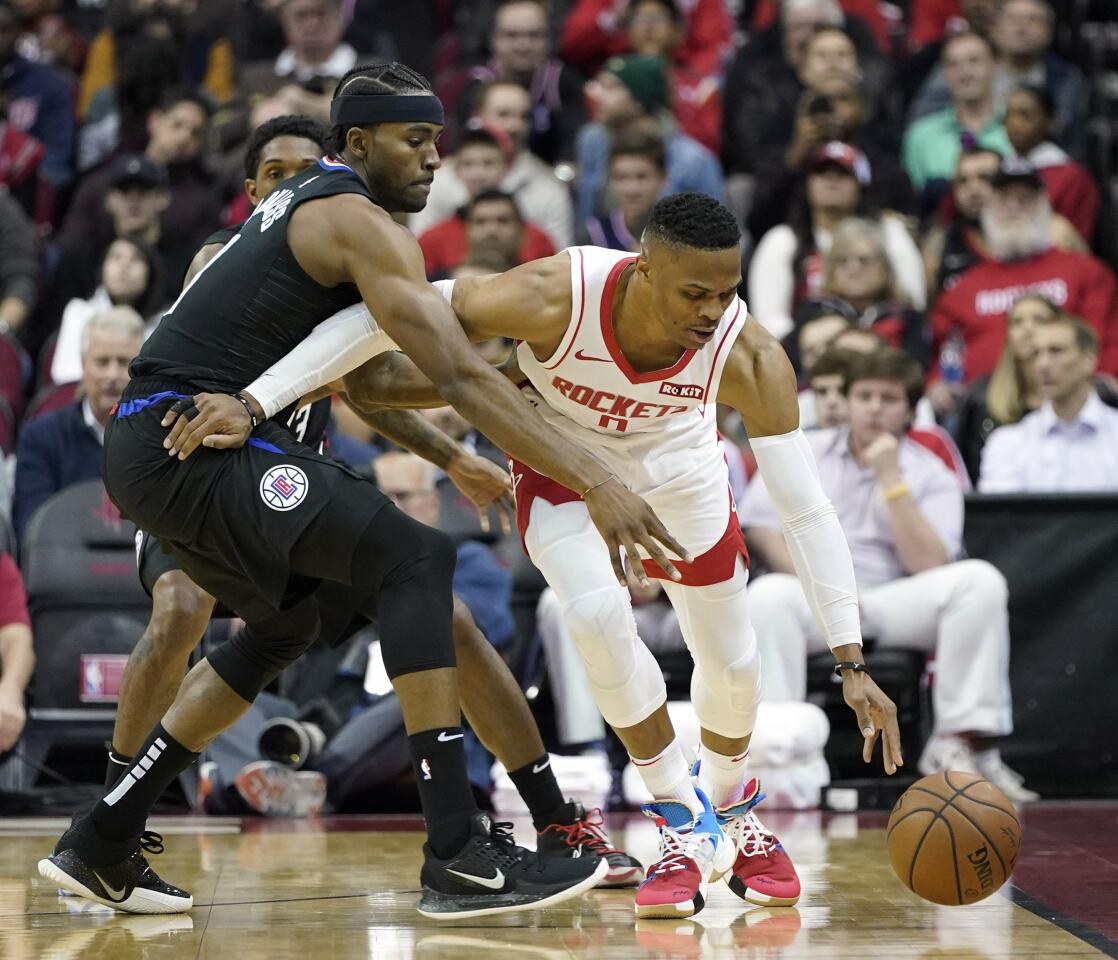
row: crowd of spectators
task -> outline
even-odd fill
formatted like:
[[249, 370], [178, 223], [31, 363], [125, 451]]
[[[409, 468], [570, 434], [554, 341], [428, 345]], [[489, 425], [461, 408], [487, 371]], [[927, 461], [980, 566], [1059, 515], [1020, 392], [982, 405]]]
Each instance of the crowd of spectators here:
[[[857, 496], [904, 483], [949, 505], [920, 501], [925, 548], [918, 563], [898, 544], [868, 580], [865, 602], [889, 643], [891, 600], [878, 611], [871, 599], [936, 567], [945, 583], [961, 576], [984, 597], [990, 661], [1004, 661], [998, 573], [957, 568], [962, 493], [1118, 491], [1118, 262], [1109, 156], [1089, 136], [1107, 92], [1077, 64], [1063, 5], [1035, 0], [472, 0], [391, 4], [375, 0], [105, 0], [0, 4], [0, 507], [13, 530], [0, 569], [0, 753], [23, 723], [20, 699], [32, 668], [16, 557], [34, 511], [66, 486], [99, 476], [102, 427], [127, 378], [126, 365], [179, 291], [192, 256], [210, 233], [246, 218], [242, 157], [253, 131], [274, 117], [299, 113], [326, 124], [333, 85], [355, 63], [400, 58], [426, 71], [447, 109], [442, 156], [426, 209], [410, 218], [431, 280], [500, 271], [583, 242], [636, 253], [650, 209], [663, 194], [696, 189], [726, 201], [744, 228], [742, 293], [755, 319], [783, 342], [800, 378], [802, 414], [823, 462], [857, 474]], [[851, 445], [851, 377], [865, 355], [894, 357], [891, 377], [905, 387], [883, 480]], [[758, 635], [778, 630], [787, 669], [771, 674], [783, 697], [802, 696], [802, 653], [817, 645], [792, 589], [777, 577], [758, 581]], [[331, 428], [337, 452], [365, 471], [390, 445], [340, 407]], [[573, 743], [600, 739], [574, 692], [559, 704]], [[729, 422], [724, 432], [742, 497], [749, 469], [748, 440]], [[983, 735], [1003, 732], [1005, 707], [992, 683]], [[958, 703], [937, 702], [940, 739], [956, 734]], [[931, 650], [935, 623], [895, 638]], [[869, 538], [888, 532], [879, 506], [863, 516]], [[646, 615], [647, 629], [670, 647], [673, 626]], [[771, 518], [759, 507], [749, 523], [763, 544]], [[775, 571], [787, 567], [777, 545], [759, 550]], [[413, 475], [418, 496], [437, 478]], [[484, 548], [507, 564], [513, 550]], [[544, 598], [540, 623], [555, 622]], [[563, 661], [549, 633], [549, 658]]]

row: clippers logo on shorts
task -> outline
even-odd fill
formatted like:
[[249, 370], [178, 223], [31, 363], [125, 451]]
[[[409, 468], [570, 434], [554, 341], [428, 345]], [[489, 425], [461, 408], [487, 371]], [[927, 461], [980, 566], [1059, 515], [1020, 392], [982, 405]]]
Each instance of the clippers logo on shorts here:
[[271, 508], [278, 511], [288, 511], [298, 506], [306, 497], [308, 486], [306, 474], [300, 469], [290, 464], [282, 464], [268, 470], [262, 478], [260, 485], [260, 494], [265, 503]]

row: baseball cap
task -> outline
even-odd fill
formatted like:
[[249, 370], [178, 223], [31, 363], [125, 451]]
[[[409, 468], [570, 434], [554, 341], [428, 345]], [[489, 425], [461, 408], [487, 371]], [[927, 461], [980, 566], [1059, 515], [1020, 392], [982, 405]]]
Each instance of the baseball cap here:
[[1014, 182], [1028, 183], [1038, 190], [1044, 190], [1044, 184], [1035, 166], [1023, 158], [1014, 156], [1004, 158], [994, 176], [992, 183], [995, 188], [1004, 186]]
[[110, 187], [118, 188], [133, 184], [148, 190], [168, 187], [168, 177], [165, 168], [141, 154], [130, 154], [119, 157], [113, 162], [110, 172]]
[[871, 180], [871, 169], [867, 158], [861, 151], [848, 144], [838, 141], [831, 141], [820, 148], [813, 154], [809, 162], [809, 170], [813, 171], [828, 166], [837, 166], [845, 170], [856, 179], [861, 187], [868, 186]]
[[631, 54], [609, 58], [603, 66], [603, 72], [611, 73], [622, 82], [636, 101], [650, 114], [656, 114], [668, 105], [667, 62], [659, 55]]

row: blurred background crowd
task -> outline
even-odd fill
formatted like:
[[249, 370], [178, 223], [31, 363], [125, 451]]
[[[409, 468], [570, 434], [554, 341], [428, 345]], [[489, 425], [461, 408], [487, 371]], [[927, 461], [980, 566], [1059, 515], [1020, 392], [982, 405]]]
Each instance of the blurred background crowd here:
[[[811, 429], [894, 435], [902, 452], [861, 466], [893, 481], [914, 443], [927, 497], [916, 504], [940, 535], [943, 565], [959, 559], [964, 494], [1118, 492], [1118, 3], [1101, 0], [412, 0], [3, 0], [0, 13], [0, 521], [7, 526], [0, 565], [0, 753], [14, 747], [24, 729], [34, 653], [53, 641], [35, 633], [20, 575], [22, 542], [40, 509], [66, 488], [99, 479], [102, 427], [127, 380], [127, 363], [179, 291], [189, 261], [208, 235], [247, 216], [245, 150], [255, 129], [277, 117], [299, 113], [327, 125], [331, 90], [346, 70], [371, 59], [399, 59], [430, 76], [448, 117], [430, 203], [411, 219], [431, 280], [499, 271], [582, 242], [636, 252], [649, 210], [664, 194], [697, 189], [726, 201], [744, 227], [742, 295], [755, 319], [783, 342], [800, 378], [803, 426]], [[543, 719], [554, 747], [601, 750], [606, 732], [586, 702], [549, 598], [513, 538], [485, 532], [441, 472], [389, 459], [382, 466], [397, 499], [484, 550], [474, 615], [534, 694], [545, 683], [556, 711]], [[832, 493], [852, 539], [866, 535], [860, 585], [875, 587], [917, 573], [894, 527], [858, 515], [858, 497], [844, 487]], [[392, 446], [340, 405], [329, 430], [334, 453], [368, 472]], [[721, 424], [745, 526], [763, 530], [745, 431], [729, 416]], [[657, 652], [683, 649], [663, 597], [633, 589], [645, 637]], [[501, 454], [450, 411], [433, 414], [459, 441], [502, 462]], [[790, 598], [758, 603], [759, 630], [787, 635]], [[972, 589], [1004, 614], [1006, 581], [995, 571], [972, 580]], [[783, 570], [779, 547], [753, 536], [756, 571]], [[367, 674], [366, 653], [322, 669], [326, 678]], [[385, 695], [352, 682], [354, 712]], [[794, 663], [779, 698], [804, 697]], [[934, 657], [940, 631], [909, 641]], [[899, 385], [869, 398], [854, 388], [866, 382]], [[894, 559], [874, 569], [874, 549]]]

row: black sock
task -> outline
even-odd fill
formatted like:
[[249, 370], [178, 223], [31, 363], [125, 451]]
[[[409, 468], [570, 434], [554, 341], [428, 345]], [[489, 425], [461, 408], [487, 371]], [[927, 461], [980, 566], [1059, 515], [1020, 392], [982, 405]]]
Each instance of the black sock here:
[[141, 833], [150, 810], [167, 786], [198, 757], [179, 743], [159, 723], [142, 747], [125, 774], [110, 792], [95, 805], [91, 817], [98, 834], [107, 840], [126, 840]]
[[460, 726], [429, 730], [409, 736], [415, 774], [428, 835], [428, 843], [436, 857], [443, 859], [450, 858], [460, 851], [469, 837], [470, 818], [478, 812], [467, 774], [462, 731]]
[[109, 746], [106, 771], [105, 788], [106, 792], [110, 791], [125, 770], [132, 762], [133, 758], [121, 754], [115, 751], [111, 745]]
[[516, 770], [509, 772], [510, 778], [528, 807], [533, 819], [534, 826], [539, 830], [554, 822], [565, 804], [564, 799], [554, 775], [549, 755], [545, 753], [540, 757]]

